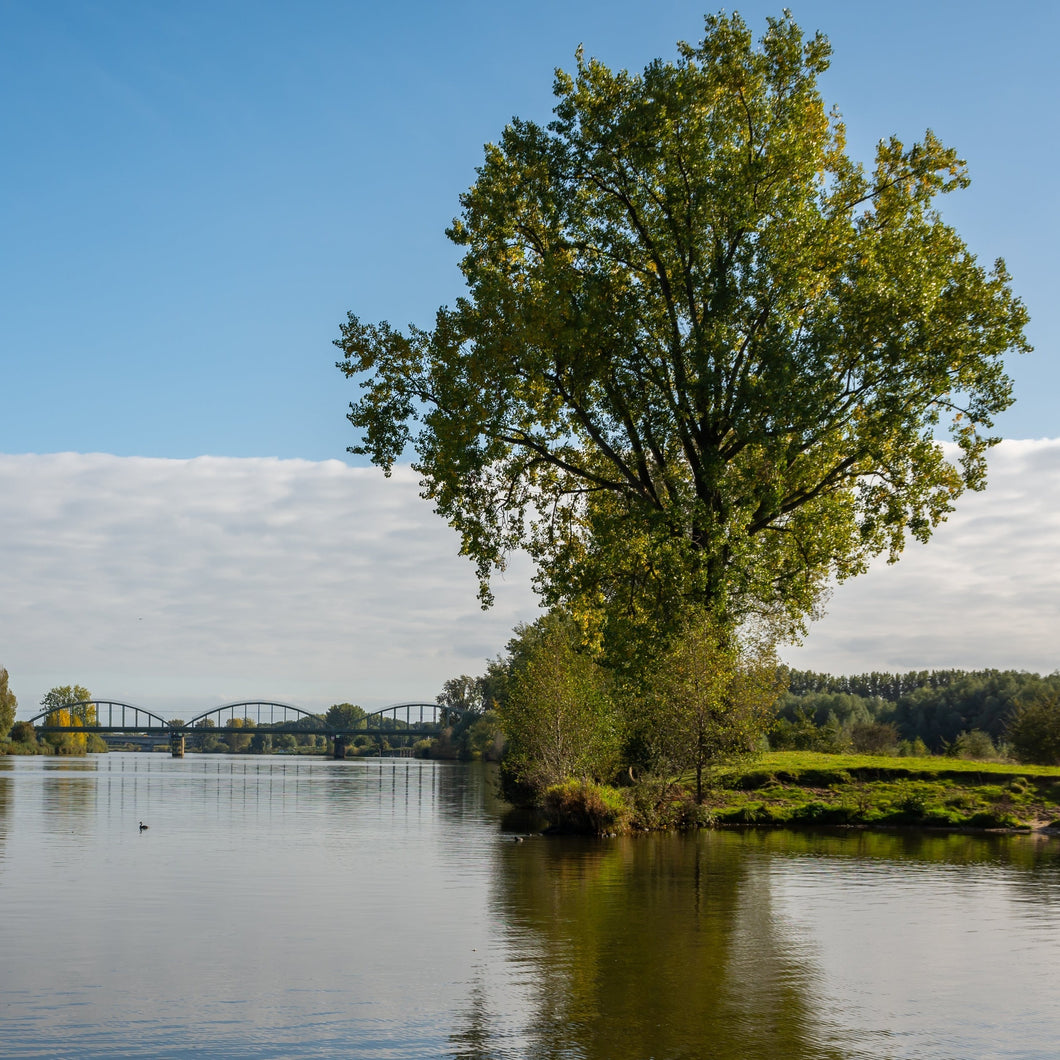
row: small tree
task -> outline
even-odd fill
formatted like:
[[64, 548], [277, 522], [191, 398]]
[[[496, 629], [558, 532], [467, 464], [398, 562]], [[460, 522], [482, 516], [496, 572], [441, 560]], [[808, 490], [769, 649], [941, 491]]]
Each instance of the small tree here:
[[982, 761], [995, 761], [999, 758], [998, 751], [988, 733], [978, 729], [961, 731], [946, 751], [950, 756], [962, 759]]
[[496, 711], [488, 710], [474, 720], [468, 731], [468, 745], [472, 755], [487, 761], [500, 761], [504, 748], [504, 735]]
[[325, 714], [325, 721], [332, 729], [345, 730], [360, 728], [364, 726], [366, 715], [365, 711], [360, 706], [346, 702], [332, 705]]
[[842, 729], [834, 715], [829, 715], [823, 725], [818, 726], [808, 707], [798, 706], [793, 717], [778, 716], [769, 734], [770, 747], [774, 750], [797, 750], [827, 753], [840, 753], [849, 742], [849, 734]]
[[896, 753], [899, 740], [898, 729], [892, 723], [873, 722], [859, 722], [851, 725], [850, 734], [852, 750], [859, 753], [884, 755]]
[[87, 688], [76, 684], [69, 686], [58, 686], [51, 689], [41, 700], [41, 705], [48, 709], [69, 708], [70, 720], [76, 719], [83, 727], [95, 724], [97, 719], [96, 705], [91, 702], [92, 697]]
[[483, 679], [464, 674], [445, 681], [442, 692], [435, 698], [437, 703], [446, 708], [442, 715], [443, 730], [433, 742], [430, 757], [470, 759], [476, 754], [471, 739], [471, 729], [482, 716], [486, 708], [483, 696]]
[[602, 779], [615, 768], [619, 744], [616, 712], [609, 690], [609, 676], [588, 653], [577, 648], [578, 640], [575, 626], [566, 618], [551, 614], [523, 631], [522, 651], [514, 667], [507, 701], [499, 712], [500, 723], [508, 743], [504, 764], [507, 777], [540, 796], [548, 787], [571, 778]]
[[700, 614], [697, 620], [690, 621], [648, 674], [645, 710], [638, 722], [653, 768], [676, 778], [692, 768], [696, 779], [696, 802], [703, 802], [704, 774], [711, 767], [755, 752], [772, 720], [773, 708], [783, 686], [780, 670], [771, 646], [740, 642], [738, 638]]
[[56, 707], [47, 716], [48, 724], [70, 730], [71, 731], [49, 733], [42, 737], [43, 741], [50, 746], [53, 753], [62, 755], [71, 754], [76, 755], [85, 754], [87, 750], [87, 743], [84, 733], [72, 731], [80, 726], [78, 720], [73, 716], [67, 707]]
[[443, 690], [436, 698], [436, 702], [446, 707], [462, 713], [467, 712], [480, 713], [484, 710], [483, 697], [483, 683], [482, 678], [474, 677], [464, 674], [446, 681], [443, 686]]
[[1060, 691], [1046, 690], [1018, 703], [1009, 723], [1006, 736], [1014, 754], [1020, 762], [1044, 765], [1060, 765]]
[[273, 737], [271, 733], [259, 730], [255, 732], [251, 739], [250, 748], [251, 752], [257, 754], [264, 754], [271, 753], [273, 746]]
[[216, 728], [214, 718], [205, 718], [195, 723], [194, 727], [197, 731], [189, 737], [189, 747], [193, 747], [204, 752], [212, 748], [211, 740], [214, 735], [208, 731]]
[[19, 721], [12, 726], [10, 734], [9, 753], [34, 754], [40, 753], [40, 747], [37, 741], [36, 731], [31, 723], [27, 721]]
[[[42, 698], [41, 705], [49, 710], [47, 720], [50, 725], [77, 728], [95, 724], [97, 719], [96, 707], [91, 701], [91, 694], [84, 686], [76, 685], [54, 687]], [[86, 734], [75, 732], [51, 734], [44, 738], [57, 754], [85, 754], [88, 748]]]
[[239, 753], [247, 750], [251, 741], [251, 735], [245, 735], [239, 731], [254, 727], [254, 721], [249, 718], [237, 718], [233, 717], [226, 722], [226, 728], [230, 730], [227, 736], [229, 749], [233, 753]]

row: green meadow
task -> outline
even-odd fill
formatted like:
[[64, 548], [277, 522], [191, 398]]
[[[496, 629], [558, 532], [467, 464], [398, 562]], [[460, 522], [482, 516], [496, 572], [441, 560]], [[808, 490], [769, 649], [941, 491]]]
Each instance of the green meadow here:
[[785, 751], [767, 753], [748, 765], [717, 769], [704, 808], [714, 824], [893, 826], [992, 829], [1027, 829], [1060, 826], [1060, 768], [970, 761], [936, 756], [921, 758]]

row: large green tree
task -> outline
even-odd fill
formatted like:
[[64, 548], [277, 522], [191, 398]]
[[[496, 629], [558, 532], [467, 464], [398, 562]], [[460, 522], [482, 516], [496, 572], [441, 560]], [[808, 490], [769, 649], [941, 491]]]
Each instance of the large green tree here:
[[925, 541], [964, 489], [983, 487], [993, 417], [1012, 402], [1003, 355], [1026, 350], [1024, 305], [1012, 293], [1003, 261], [985, 269], [936, 210], [936, 196], [968, 185], [964, 162], [929, 131], [910, 147], [893, 137], [882, 140], [868, 169], [847, 156], [841, 119], [826, 107], [816, 84], [831, 55], [824, 36], [806, 37], [789, 17], [771, 19], [759, 43], [738, 15], [707, 16], [703, 40], [637, 75], [578, 56], [575, 74], [556, 72], [554, 120], [546, 127], [514, 118], [487, 152], [448, 236], [462, 248], [467, 294], [439, 310], [432, 331], [364, 323], [351, 313], [341, 332], [342, 370], [363, 388], [348, 417], [361, 436], [352, 448], [388, 471], [411, 445], [426, 497], [463, 536], [463, 551], [476, 562], [487, 604], [489, 575], [513, 549], [527, 548], [538, 564], [537, 586], [549, 604], [562, 602], [617, 644], [679, 628], [686, 605], [704, 608], [726, 626], [764, 615], [786, 633], [799, 629], [831, 579], [856, 575], [879, 553], [896, 559], [909, 535]]

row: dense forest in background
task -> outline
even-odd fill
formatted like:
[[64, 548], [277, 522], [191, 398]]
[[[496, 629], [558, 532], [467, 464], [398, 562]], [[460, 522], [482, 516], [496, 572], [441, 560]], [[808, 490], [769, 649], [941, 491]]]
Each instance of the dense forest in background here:
[[[901, 673], [874, 672], [841, 676], [781, 667], [780, 682], [783, 687], [759, 749], [817, 751], [828, 753], [854, 752], [916, 756], [939, 754], [978, 760], [1004, 759], [1060, 765], [1060, 670], [1046, 676], [1019, 670], [924, 670]], [[438, 702], [467, 712], [431, 752], [438, 757], [502, 757], [505, 742], [499, 723], [507, 708], [511, 682], [532, 653], [540, 629], [535, 625], [517, 627], [505, 653], [488, 662], [486, 672], [477, 678], [466, 675], [447, 681]]]
[[1012, 670], [950, 670], [914, 671], [902, 674], [875, 672], [846, 677], [791, 669], [787, 674], [787, 690], [778, 703], [777, 721], [769, 739], [773, 749], [903, 751], [910, 754], [975, 752], [984, 758], [1007, 742], [1009, 727], [1019, 704], [1060, 696], [1060, 672], [1047, 676]]

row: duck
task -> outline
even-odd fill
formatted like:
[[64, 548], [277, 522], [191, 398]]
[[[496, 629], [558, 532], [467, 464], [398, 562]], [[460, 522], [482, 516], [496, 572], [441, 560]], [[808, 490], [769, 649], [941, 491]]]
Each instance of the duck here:
[[142, 820], [139, 823], [139, 829], [141, 832], [149, 829], [149, 825], [145, 824]]

